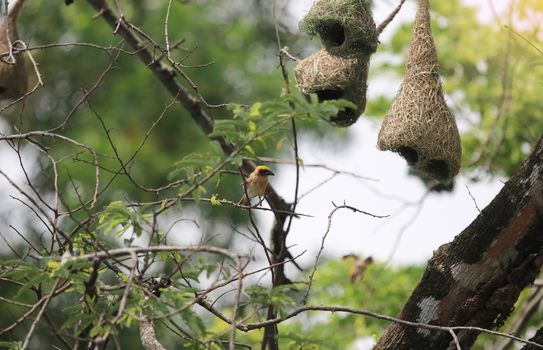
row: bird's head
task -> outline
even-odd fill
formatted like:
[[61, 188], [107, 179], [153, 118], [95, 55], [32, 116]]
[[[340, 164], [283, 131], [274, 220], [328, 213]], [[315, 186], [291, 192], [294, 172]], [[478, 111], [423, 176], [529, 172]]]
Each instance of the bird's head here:
[[260, 176], [271, 176], [275, 175], [271, 170], [269, 167], [261, 165], [256, 167], [255, 172]]

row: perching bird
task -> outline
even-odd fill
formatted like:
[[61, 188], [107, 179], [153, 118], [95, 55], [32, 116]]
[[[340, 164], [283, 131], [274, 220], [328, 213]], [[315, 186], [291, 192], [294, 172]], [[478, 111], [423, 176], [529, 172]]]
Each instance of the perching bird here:
[[238, 205], [250, 206], [250, 199], [258, 196], [260, 200], [259, 204], [261, 204], [264, 196], [266, 192], [268, 185], [268, 176], [273, 176], [274, 174], [269, 167], [260, 165], [255, 168], [255, 169], [242, 183], [243, 188], [245, 193], [241, 199], [238, 203]]
[[[16, 99], [24, 95], [28, 91], [27, 72], [23, 57], [19, 52], [11, 56], [5, 56], [0, 59], [0, 100], [9, 99]], [[16, 26], [17, 16], [23, 4], [23, 0], [16, 0], [12, 5], [7, 14], [2, 20], [0, 27], [0, 54], [6, 54], [10, 52], [10, 42], [12, 46], [18, 41], [18, 34]]]

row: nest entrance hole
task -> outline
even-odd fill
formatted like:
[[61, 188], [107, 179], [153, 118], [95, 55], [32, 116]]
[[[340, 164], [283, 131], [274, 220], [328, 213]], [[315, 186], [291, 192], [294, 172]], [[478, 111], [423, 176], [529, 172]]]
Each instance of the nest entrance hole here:
[[353, 124], [358, 118], [358, 113], [357, 111], [350, 108], [346, 108], [346, 109], [339, 111], [337, 115], [335, 116], [330, 117], [330, 122], [336, 126], [341, 127], [347, 127]]
[[[346, 127], [351, 125], [357, 120], [358, 116], [357, 111], [351, 108], [346, 108], [343, 110], [339, 111], [337, 115], [331, 117], [330, 122], [335, 125], [341, 127]], [[317, 95], [319, 102], [330, 100], [336, 100], [344, 98], [344, 90], [325, 89], [325, 90], [316, 91], [315, 94]]]
[[397, 153], [406, 160], [409, 165], [413, 165], [417, 163], [418, 161], [418, 153], [414, 148], [407, 146], [401, 146], [396, 149]]
[[332, 21], [327, 23], [323, 24], [323, 27], [319, 34], [323, 43], [327, 47], [338, 47], [342, 45], [345, 41], [345, 29], [343, 25], [339, 22], [335, 21]]
[[343, 90], [337, 90], [327, 89], [325, 90], [317, 91], [315, 92], [317, 95], [319, 102], [330, 100], [336, 100], [341, 98], [343, 94]]
[[448, 178], [449, 176], [449, 167], [446, 161], [437, 159], [433, 159], [427, 162], [426, 171], [437, 179], [440, 180], [444, 180]]

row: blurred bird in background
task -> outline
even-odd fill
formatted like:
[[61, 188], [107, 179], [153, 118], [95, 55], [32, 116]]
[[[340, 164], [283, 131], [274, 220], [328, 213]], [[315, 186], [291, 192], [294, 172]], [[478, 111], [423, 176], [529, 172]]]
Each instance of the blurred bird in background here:
[[362, 259], [357, 256], [353, 254], [343, 256], [343, 260], [346, 260], [350, 266], [349, 273], [350, 278], [353, 283], [357, 280], [361, 281], [364, 277], [364, 274], [368, 266], [373, 263], [373, 258], [370, 256], [365, 259]]
[[255, 169], [242, 183], [245, 193], [237, 205], [250, 206], [251, 202], [251, 199], [258, 196], [260, 201], [259, 201], [258, 205], [261, 205], [262, 202], [267, 190], [268, 184], [268, 176], [272, 176], [275, 175], [268, 166], [259, 165]]

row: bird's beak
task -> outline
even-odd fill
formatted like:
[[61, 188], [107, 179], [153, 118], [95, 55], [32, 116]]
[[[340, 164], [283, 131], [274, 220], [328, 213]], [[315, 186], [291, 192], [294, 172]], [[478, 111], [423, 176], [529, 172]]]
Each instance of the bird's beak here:
[[275, 174], [271, 171], [269, 171], [268, 175], [270, 176], [274, 176]]

